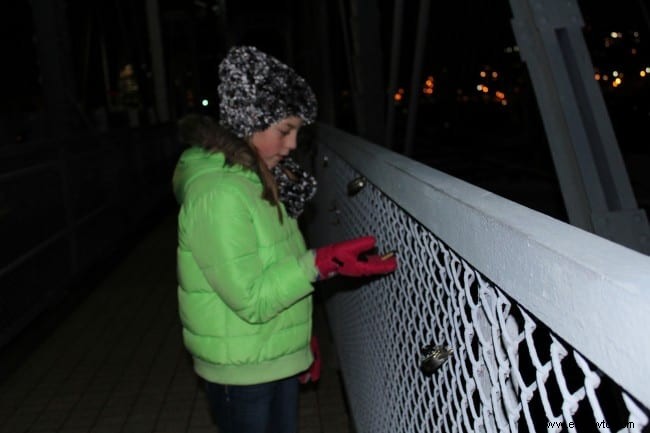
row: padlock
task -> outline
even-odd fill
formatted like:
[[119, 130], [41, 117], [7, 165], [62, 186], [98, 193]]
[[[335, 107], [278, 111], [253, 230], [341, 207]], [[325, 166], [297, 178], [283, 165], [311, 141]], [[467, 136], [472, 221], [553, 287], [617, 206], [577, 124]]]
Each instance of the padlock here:
[[423, 357], [420, 364], [420, 369], [425, 375], [430, 376], [438, 370], [445, 362], [453, 352], [452, 348], [448, 346], [436, 345], [432, 343], [423, 347], [421, 353]]

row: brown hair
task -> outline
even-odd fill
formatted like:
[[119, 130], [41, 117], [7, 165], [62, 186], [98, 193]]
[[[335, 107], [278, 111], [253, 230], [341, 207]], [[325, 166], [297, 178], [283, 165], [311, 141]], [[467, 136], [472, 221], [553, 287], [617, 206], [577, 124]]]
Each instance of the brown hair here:
[[239, 165], [256, 173], [262, 182], [263, 188], [261, 197], [277, 208], [279, 222], [284, 223], [278, 194], [278, 189], [274, 177], [264, 162], [259, 156], [256, 148], [245, 140], [238, 137], [219, 124], [209, 116], [194, 114], [183, 116], [178, 123], [179, 140], [186, 145], [200, 147], [214, 153], [220, 152], [224, 154], [226, 166]]

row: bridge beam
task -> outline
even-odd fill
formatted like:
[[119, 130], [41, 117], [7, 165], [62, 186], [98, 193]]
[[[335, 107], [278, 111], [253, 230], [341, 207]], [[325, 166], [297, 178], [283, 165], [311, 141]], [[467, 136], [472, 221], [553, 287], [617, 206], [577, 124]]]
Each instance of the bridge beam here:
[[512, 25], [522, 58], [527, 65], [543, 121], [568, 215], [571, 224], [646, 254], [650, 253], [650, 231], [645, 211], [638, 207], [600, 88], [594, 77], [594, 68], [582, 33], [583, 21], [577, 0], [560, 1], [554, 0], [510, 0], [513, 15]]

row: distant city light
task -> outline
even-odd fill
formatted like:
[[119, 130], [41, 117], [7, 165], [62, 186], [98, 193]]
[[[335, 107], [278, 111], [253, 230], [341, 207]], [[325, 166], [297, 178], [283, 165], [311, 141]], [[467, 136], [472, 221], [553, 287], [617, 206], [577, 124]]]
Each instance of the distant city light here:
[[616, 88], [617, 87], [619, 87], [622, 83], [622, 79], [619, 77], [612, 81], [612, 86]]
[[485, 71], [481, 71], [480, 74], [481, 77], [484, 78], [488, 75], [487, 74]]
[[208, 99], [202, 99], [201, 103], [202, 105], [202, 106], [206, 107], [210, 104], [209, 103]]
[[614, 77], [618, 77], [619, 76], [619, 72], [615, 70], [613, 72], [612, 70], [612, 74]]
[[615, 39], [618, 38], [622, 38], [623, 36], [621, 32], [612, 32], [611, 31], [610, 36]]
[[508, 104], [507, 103], [506, 97], [504, 92], [500, 91], [495, 91], [495, 97], [496, 99], [500, 104], [504, 106]]
[[599, 81], [601, 79], [601, 75], [599, 73], [595, 73], [594, 76], [595, 80]]
[[647, 74], [645, 70], [641, 70], [639, 74], [642, 78], [646, 77]]
[[498, 73], [495, 71], [494, 70], [491, 74], [492, 78], [495, 79], [498, 77]]
[[403, 98], [404, 90], [403, 88], [399, 88], [395, 93], [393, 97], [395, 102], [400, 102]]
[[426, 78], [423, 90], [422, 90], [424, 94], [429, 95], [433, 94], [434, 86], [434, 77], [430, 75]]

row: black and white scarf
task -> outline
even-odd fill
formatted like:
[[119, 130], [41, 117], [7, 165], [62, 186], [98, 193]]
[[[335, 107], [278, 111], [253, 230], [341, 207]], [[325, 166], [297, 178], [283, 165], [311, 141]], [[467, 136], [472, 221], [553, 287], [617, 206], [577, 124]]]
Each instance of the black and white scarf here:
[[313, 198], [316, 192], [317, 184], [316, 179], [307, 172], [297, 163], [291, 158], [285, 157], [271, 170], [277, 183], [279, 198], [283, 203], [287, 212], [291, 217], [296, 218], [303, 212], [306, 202]]

